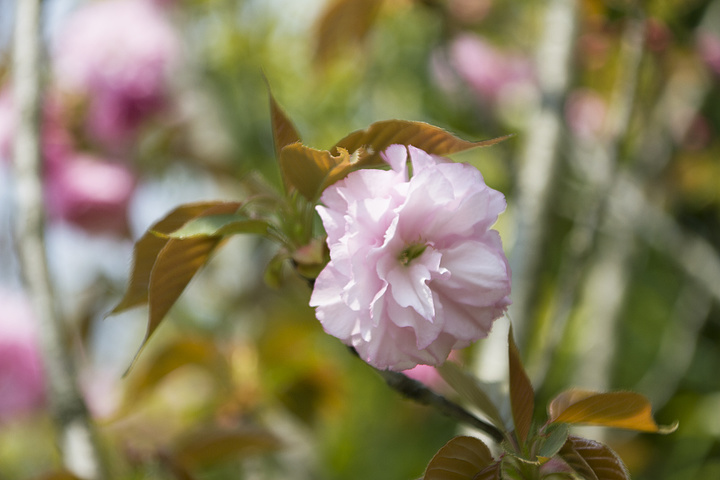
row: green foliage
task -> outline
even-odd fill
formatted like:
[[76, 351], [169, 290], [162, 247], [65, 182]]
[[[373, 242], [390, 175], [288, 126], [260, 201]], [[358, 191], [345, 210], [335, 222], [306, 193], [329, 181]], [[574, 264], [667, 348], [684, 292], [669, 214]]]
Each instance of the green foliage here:
[[[479, 165], [487, 181], [507, 194], [509, 208], [499, 228], [505, 240], [515, 238], [521, 169], [535, 167], [515, 159], [527, 136], [527, 120], [536, 110], [538, 99], [521, 91], [503, 95], [499, 102], [480, 95], [460, 75], [453, 40], [480, 34], [504, 56], [519, 52], [534, 55], [547, 3], [539, 2], [393, 1], [327, 0], [316, 17], [296, 13], [310, 8], [302, 2], [191, 0], [173, 4], [173, 17], [181, 22], [190, 68], [176, 78], [183, 105], [179, 114], [137, 146], [138, 170], [155, 179], [171, 164], [213, 176], [227, 198], [243, 199], [237, 210], [219, 214], [206, 213], [216, 202], [184, 205], [150, 228], [135, 245], [131, 280], [114, 313], [150, 303], [145, 340], [154, 337], [122, 384], [123, 408], [101, 421], [101, 429], [117, 448], [118, 463], [131, 463], [122, 478], [246, 478], [243, 460], [253, 450], [229, 441], [222, 456], [184, 463], [158, 452], [176, 450], [188, 431], [231, 431], [242, 419], [260, 431], [289, 426], [277, 440], [281, 452], [292, 449], [293, 422], [314, 451], [288, 470], [297, 477], [342, 480], [417, 478], [425, 461], [454, 433], [452, 423], [395, 396], [320, 330], [307, 307], [307, 280], [315, 278], [328, 258], [312, 209], [323, 188], [358, 167], [379, 167], [377, 154], [389, 139], [447, 154], [471, 144], [429, 124], [441, 125], [465, 138], [490, 138], [518, 131], [517, 140], [461, 159]], [[664, 424], [678, 417], [684, 429], [669, 437], [608, 433], [607, 440], [638, 479], [717, 478], [719, 448], [716, 421], [720, 341], [716, 288], [700, 274], [712, 271], [718, 243], [720, 97], [714, 72], [703, 63], [697, 43], [702, 29], [717, 33], [717, 1], [647, 2], [644, 48], [635, 98], [621, 105], [633, 110], [633, 122], [621, 134], [618, 161], [610, 170], [610, 182], [631, 179], [646, 196], [641, 199], [663, 214], [662, 221], [680, 229], [682, 242], [670, 243], [651, 217], [629, 224], [621, 236], [600, 221], [610, 209], [607, 188], [593, 183], [600, 168], [573, 130], [568, 112], [560, 155], [564, 159], [543, 252], [540, 300], [522, 334], [533, 337], [519, 346], [529, 363], [525, 374], [518, 349], [511, 353], [511, 403], [495, 405], [489, 386], [452, 363], [438, 369], [458, 396], [508, 437], [501, 457], [470, 478], [483, 480], [531, 474], [543, 479], [596, 478], [628, 478], [620, 460], [610, 448], [568, 434], [568, 425], [585, 424], [666, 434], [651, 416], [650, 400]], [[632, 18], [628, 2], [583, 1], [571, 70], [573, 85], [567, 96], [590, 91], [613, 113], [616, 84], [623, 84], [622, 31]], [[605, 341], [613, 356], [608, 378], [580, 377], [577, 369], [590, 347], [577, 332], [597, 319], [583, 312], [584, 299], [576, 293], [599, 258], [598, 244], [615, 237], [634, 247], [635, 255], [621, 266], [629, 279], [618, 321]], [[52, 446], [33, 436], [32, 429], [50, 439], [50, 428], [19, 420], [0, 435], [2, 474], [11, 480], [33, 478], [59, 464]], [[236, 233], [273, 240], [250, 243], [236, 276], [250, 285], [237, 292], [222, 268], [225, 240]], [[100, 278], [91, 293], [99, 298], [77, 313], [91, 343], [99, 309], [114, 299], [103, 295], [108, 279]], [[291, 478], [269, 445], [255, 457], [269, 478]], [[710, 243], [689, 274], [681, 261], [691, 244], [687, 239]], [[269, 110], [261, 72], [270, 79], [277, 97], [297, 117], [293, 123], [271, 94]], [[573, 384], [594, 385], [597, 380], [608, 393], [568, 390]], [[632, 207], [640, 197], [615, 197], [624, 207]], [[409, 118], [431, 122], [377, 121], [384, 118]], [[547, 424], [540, 410], [547, 404]]]
[[436, 368], [444, 380], [467, 402], [489, 418], [493, 425], [502, 430], [506, 427], [497, 408], [483, 388], [483, 385], [474, 377], [470, 374], [464, 371], [455, 363], [449, 361]]
[[[428, 465], [424, 480], [500, 480], [571, 479], [577, 476], [585, 480], [625, 480], [630, 478], [626, 467], [614, 451], [604, 444], [591, 440], [569, 435], [569, 424], [581, 423], [659, 433], [671, 433], [677, 426], [661, 428], [652, 419], [649, 401], [641, 395], [631, 392], [596, 393], [573, 389], [559, 395], [548, 405], [549, 421], [539, 429], [533, 429], [534, 392], [522, 363], [511, 328], [508, 337], [510, 403], [515, 425], [515, 432], [502, 431], [506, 441], [502, 441], [503, 454], [495, 461], [487, 446], [479, 440], [472, 437], [455, 437], [439, 450]], [[490, 417], [495, 416], [497, 410], [477, 382], [456, 367], [446, 363], [440, 370], [447, 382], [474, 406]]]

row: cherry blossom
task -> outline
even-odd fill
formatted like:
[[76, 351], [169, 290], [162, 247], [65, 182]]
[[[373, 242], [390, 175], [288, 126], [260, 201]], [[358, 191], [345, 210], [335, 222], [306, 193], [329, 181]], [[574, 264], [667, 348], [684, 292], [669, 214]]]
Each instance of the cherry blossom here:
[[127, 141], [141, 123], [167, 104], [169, 76], [179, 54], [179, 39], [162, 10], [149, 0], [109, 0], [92, 3], [76, 11], [59, 31], [53, 50], [53, 72], [58, 88], [70, 95], [79, 96], [87, 100], [87, 128], [93, 137], [111, 147]]
[[[488, 334], [495, 319], [502, 316], [510, 302], [510, 271], [498, 232], [490, 228], [506, 206], [504, 196], [486, 185], [480, 172], [473, 167], [428, 154], [416, 148], [393, 144], [382, 154], [392, 170], [359, 170], [326, 189], [317, 208], [328, 236], [330, 261], [316, 280], [310, 304], [316, 307], [316, 315], [327, 332], [353, 347], [364, 360], [380, 369], [405, 370], [418, 364], [437, 365], [445, 361], [451, 350], [465, 347]], [[413, 173], [410, 178], [407, 166], [408, 149]]]
[[0, 286], [0, 303], [3, 307], [0, 311], [0, 420], [7, 420], [17, 415], [41, 408], [45, 401], [45, 381], [39, 349], [36, 328], [29, 303], [23, 294]]

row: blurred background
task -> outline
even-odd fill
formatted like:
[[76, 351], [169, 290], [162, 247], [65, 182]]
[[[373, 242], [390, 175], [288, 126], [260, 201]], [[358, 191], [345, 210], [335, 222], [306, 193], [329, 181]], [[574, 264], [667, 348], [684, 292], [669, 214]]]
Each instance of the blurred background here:
[[[105, 318], [126, 288], [134, 240], [176, 205], [199, 200], [240, 200], [257, 180], [279, 188], [269, 115], [267, 82], [308, 146], [326, 149], [350, 132], [389, 118], [426, 121], [473, 141], [514, 133], [508, 142], [454, 156], [479, 168], [489, 185], [507, 195], [509, 205], [498, 224], [513, 270], [511, 322], [538, 397], [538, 419], [544, 419], [544, 404], [565, 388], [631, 389], [650, 397], [659, 424], [681, 423], [676, 433], [665, 436], [598, 430], [582, 432], [610, 443], [637, 479], [720, 478], [720, 60], [720, 1], [515, 0], [45, 0], [43, 10], [45, 96], [42, 111], [43, 181], [48, 219], [46, 238], [50, 267], [77, 372], [77, 382], [98, 429], [101, 444], [116, 478], [219, 479], [411, 479], [420, 477], [432, 455], [459, 430], [452, 421], [401, 398], [321, 328], [307, 304], [311, 290], [290, 268], [266, 270], [276, 246], [253, 237], [234, 236], [191, 284], [125, 377], [143, 337], [147, 311], [141, 308]], [[15, 1], [0, 0], [0, 480], [46, 478], [62, 469], [48, 407], [47, 386], [29, 294], [23, 290], [13, 233], [14, 183], [11, 155], [15, 124], [10, 66]], [[495, 334], [456, 357], [486, 381], [503, 381], [506, 321], [499, 321]], [[443, 392], [433, 370], [414, 372]]]

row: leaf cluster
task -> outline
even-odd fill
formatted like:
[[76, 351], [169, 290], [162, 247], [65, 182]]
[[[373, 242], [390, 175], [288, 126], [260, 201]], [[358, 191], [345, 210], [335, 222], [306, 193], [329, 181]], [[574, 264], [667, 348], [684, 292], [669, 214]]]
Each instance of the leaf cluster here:
[[322, 235], [316, 235], [314, 229], [314, 208], [323, 190], [359, 168], [379, 167], [385, 164], [380, 154], [392, 144], [412, 145], [434, 155], [446, 155], [477, 147], [488, 146], [505, 140], [508, 136], [477, 142], [463, 140], [440, 128], [421, 122], [390, 120], [373, 123], [366, 129], [350, 133], [328, 150], [320, 150], [303, 145], [298, 130], [270, 93], [269, 98], [274, 145], [285, 189], [283, 196], [271, 191], [242, 201], [221, 201], [194, 203], [179, 206], [153, 225], [135, 244], [130, 282], [123, 298], [110, 314], [118, 313], [136, 306], [148, 304], [149, 314], [144, 345], [196, 274], [230, 235], [256, 234], [280, 244], [280, 250], [268, 266], [265, 277], [269, 284], [278, 284], [280, 272], [285, 261], [290, 260], [298, 272], [312, 282], [328, 261], [328, 254]]
[[423, 480], [523, 480], [546, 479], [625, 480], [630, 478], [627, 468], [617, 454], [608, 445], [569, 434], [570, 425], [591, 425], [620, 428], [642, 432], [671, 433], [678, 426], [660, 427], [653, 421], [650, 403], [644, 396], [633, 392], [613, 392], [603, 393], [574, 389], [560, 393], [548, 404], [548, 419], [542, 426], [533, 421], [535, 394], [521, 360], [511, 329], [508, 341], [509, 379], [512, 426], [508, 426], [478, 380], [460, 370], [455, 364], [447, 363], [439, 368], [441, 375], [467, 402], [482, 413], [492, 424], [503, 432], [502, 452], [498, 459], [494, 458], [488, 446], [480, 439], [467, 436], [455, 437], [439, 450], [428, 465]]

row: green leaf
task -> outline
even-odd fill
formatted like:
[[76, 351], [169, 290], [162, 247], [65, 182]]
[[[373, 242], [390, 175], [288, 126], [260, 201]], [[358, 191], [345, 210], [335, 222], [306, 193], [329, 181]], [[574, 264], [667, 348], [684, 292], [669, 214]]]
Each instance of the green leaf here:
[[643, 395], [633, 392], [615, 392], [601, 393], [578, 389], [573, 389], [564, 392], [555, 397], [550, 403], [548, 407], [550, 422], [560, 422], [574, 424], [587, 424], [627, 429], [646, 432], [663, 433], [670, 433], [677, 428], [677, 424], [666, 427], [660, 427], [653, 421], [651, 403]]
[[251, 427], [243, 427], [236, 429], [223, 429], [215, 427], [208, 427], [188, 435], [178, 443], [174, 450], [174, 457], [182, 465], [189, 468], [214, 465], [220, 462], [276, 451], [281, 447], [281, 442], [269, 431]]
[[438, 451], [428, 465], [423, 480], [472, 480], [480, 472], [491, 464], [494, 460], [488, 447], [479, 439], [467, 436], [459, 436], [452, 439]]
[[248, 233], [266, 235], [270, 227], [268, 222], [262, 220], [250, 219], [242, 214], [233, 213], [229, 214], [221, 214], [204, 216], [192, 219], [180, 228], [168, 235], [170, 238], [181, 239], [212, 236], [218, 237], [228, 235]]
[[629, 480], [630, 476], [624, 464], [617, 454], [604, 444], [595, 441], [574, 436], [569, 436], [559, 455], [576, 472], [584, 479], [589, 480]]
[[317, 25], [315, 34], [316, 38], [315, 61], [321, 64], [325, 63], [350, 45], [360, 43], [367, 35], [379, 12], [383, 0], [335, 0], [324, 11]]
[[479, 409], [499, 429], [504, 430], [505, 427], [498, 409], [486, 393], [482, 389], [478, 380], [465, 372], [455, 363], [448, 361], [436, 368], [444, 380], [461, 396], [473, 406]]
[[263, 277], [264, 280], [267, 285], [273, 288], [279, 288], [282, 284], [283, 269], [285, 261], [290, 258], [289, 254], [286, 251], [282, 250], [272, 258], [268, 263], [264, 272]]
[[502, 480], [526, 480], [533, 477], [525, 477], [523, 469], [536, 468], [536, 467], [529, 465], [521, 465], [516, 457], [510, 456], [502, 457], [500, 471]]
[[203, 202], [183, 205], [173, 210], [165, 217], [156, 223], [136, 242], [133, 253], [133, 264], [129, 284], [124, 296], [110, 314], [118, 313], [128, 309], [148, 302], [148, 294], [151, 275], [157, 256], [170, 240], [167, 235], [178, 229], [190, 220], [199, 216], [211, 208], [226, 204], [226, 202]]
[[545, 434], [541, 436], [541, 442], [538, 454], [538, 459], [541, 464], [544, 463], [556, 455], [564, 445], [568, 437], [569, 430], [567, 425], [563, 423], [555, 424], [549, 426]]
[[522, 446], [527, 440], [528, 434], [530, 430], [534, 408], [534, 391], [526, 372], [522, 364], [521, 358], [513, 337], [513, 331], [511, 326], [508, 337], [509, 353], [510, 400], [516, 435]]
[[472, 142], [463, 140], [441, 128], [422, 122], [399, 120], [386, 120], [373, 123], [366, 129], [353, 132], [338, 142], [330, 151], [335, 152], [344, 149], [351, 153], [363, 148], [365, 151], [358, 160], [364, 165], [379, 165], [384, 163], [379, 154], [393, 144], [411, 145], [433, 155], [446, 155], [463, 151], [474, 148], [493, 145], [507, 139], [510, 135], [484, 141]]

